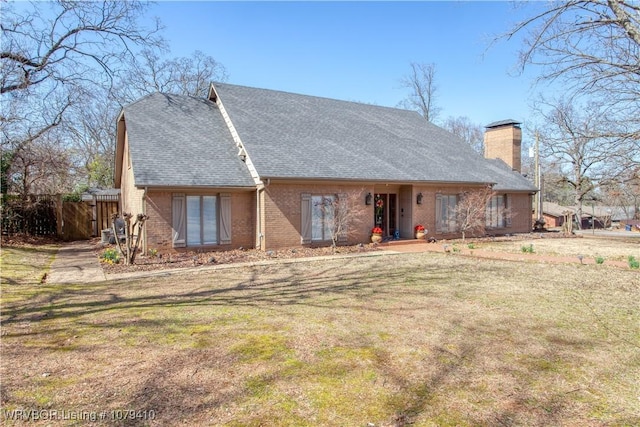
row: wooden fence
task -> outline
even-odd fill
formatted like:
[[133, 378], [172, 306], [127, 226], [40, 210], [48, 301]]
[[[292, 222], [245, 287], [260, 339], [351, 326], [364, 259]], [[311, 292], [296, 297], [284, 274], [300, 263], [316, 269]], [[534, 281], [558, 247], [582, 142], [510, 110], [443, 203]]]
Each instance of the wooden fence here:
[[25, 198], [14, 195], [3, 195], [0, 209], [1, 213], [1, 229], [3, 235], [10, 235], [20, 233], [39, 236], [54, 236], [58, 234], [58, 230], [57, 226], [59, 222], [58, 216], [56, 211], [57, 201], [57, 197], [48, 195], [30, 195]]
[[106, 229], [111, 227], [111, 218], [113, 214], [119, 212], [119, 195], [106, 195], [104, 196], [94, 196], [94, 200], [91, 202], [93, 209], [92, 228], [94, 236], [100, 236], [102, 230]]
[[65, 201], [61, 195], [31, 195], [26, 198], [12, 195], [3, 195], [1, 207], [1, 227], [2, 235], [10, 235], [22, 233], [37, 236], [57, 236], [66, 240], [80, 240], [101, 235], [102, 230], [110, 227], [111, 215], [119, 211], [119, 196], [94, 196], [92, 200], [86, 201]]

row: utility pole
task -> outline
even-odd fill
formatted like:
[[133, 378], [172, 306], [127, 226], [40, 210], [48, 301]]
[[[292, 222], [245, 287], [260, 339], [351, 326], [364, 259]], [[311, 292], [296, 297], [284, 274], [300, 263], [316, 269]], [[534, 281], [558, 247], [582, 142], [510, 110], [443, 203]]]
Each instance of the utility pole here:
[[537, 130], [535, 133], [534, 166], [534, 185], [540, 190], [535, 194], [534, 199], [535, 203], [534, 212], [536, 220], [540, 220], [542, 217], [542, 194], [541, 173], [539, 151], [539, 134]]

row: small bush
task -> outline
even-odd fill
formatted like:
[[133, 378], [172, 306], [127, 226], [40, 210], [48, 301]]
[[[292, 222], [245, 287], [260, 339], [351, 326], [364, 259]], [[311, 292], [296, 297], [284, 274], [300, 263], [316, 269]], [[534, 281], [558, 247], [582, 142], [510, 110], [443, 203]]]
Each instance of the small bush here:
[[477, 247], [474, 243], [470, 243], [467, 245], [468, 249], [476, 249]]
[[628, 262], [629, 268], [634, 269], [640, 269], [640, 261], [639, 261], [633, 256], [631, 254], [628, 258]]
[[603, 264], [605, 260], [603, 257], [599, 256], [595, 257], [595, 260], [596, 264]]
[[119, 252], [115, 249], [109, 248], [104, 251], [101, 258], [102, 258], [102, 262], [104, 262], [110, 264], [115, 264], [119, 263], [120, 259]]
[[150, 258], [151, 257], [154, 258], [158, 256], [158, 250], [153, 248], [152, 248], [148, 250]]
[[527, 245], [523, 245], [521, 248], [521, 251], [524, 253], [531, 253], [531, 254], [535, 252], [533, 246], [533, 244], [529, 244], [527, 247]]

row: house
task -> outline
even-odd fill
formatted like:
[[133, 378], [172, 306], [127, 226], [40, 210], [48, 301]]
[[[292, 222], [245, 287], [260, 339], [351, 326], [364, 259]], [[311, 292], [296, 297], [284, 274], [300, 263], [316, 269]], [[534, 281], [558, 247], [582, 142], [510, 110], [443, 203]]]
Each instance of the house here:
[[369, 242], [371, 227], [380, 226], [388, 237], [412, 238], [416, 224], [424, 225], [429, 235], [439, 239], [459, 236], [452, 212], [461, 193], [492, 185], [496, 195], [487, 208], [487, 224], [495, 235], [531, 231], [531, 196], [537, 190], [519, 173], [521, 131], [517, 122], [509, 120], [488, 125], [486, 137], [488, 159], [481, 156], [456, 136], [426, 121], [417, 112], [332, 99], [226, 84], [214, 83], [207, 99], [157, 93], [149, 95], [123, 108], [117, 120], [115, 185], [121, 189], [123, 212], [148, 214], [143, 244], [145, 248], [165, 249], [180, 248], [202, 249], [259, 248], [263, 250], [304, 245], [328, 244], [330, 237], [326, 227], [327, 213], [320, 208], [324, 201], [348, 196], [354, 198], [353, 217], [361, 220], [341, 236], [346, 243]]
[[567, 207], [552, 202], [548, 202], [544, 201], [542, 207], [542, 215], [544, 219], [546, 228], [553, 228], [562, 227], [568, 215], [575, 215], [575, 209]]
[[[620, 227], [624, 227], [628, 219], [633, 218], [635, 211], [634, 206], [603, 206], [599, 205], [583, 204], [582, 209], [581, 222], [581, 229]], [[576, 221], [575, 217], [577, 210], [577, 206], [564, 206], [551, 202], [543, 202], [543, 215], [547, 229], [548, 228], [562, 227], [568, 215], [570, 215], [575, 223]]]

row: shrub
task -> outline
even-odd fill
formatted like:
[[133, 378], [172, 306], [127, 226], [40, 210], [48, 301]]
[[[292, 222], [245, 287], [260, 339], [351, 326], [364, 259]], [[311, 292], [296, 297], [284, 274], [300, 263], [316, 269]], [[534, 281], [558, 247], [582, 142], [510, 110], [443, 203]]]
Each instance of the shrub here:
[[634, 269], [640, 269], [640, 261], [639, 261], [633, 256], [631, 254], [628, 258], [628, 262], [629, 268]]
[[533, 253], [535, 252], [533, 246], [533, 244], [529, 244], [527, 247], [527, 245], [523, 245], [521, 248], [521, 251], [524, 253]]
[[477, 247], [474, 243], [470, 243], [467, 245], [468, 249], [476, 249]]
[[102, 262], [104, 262], [110, 264], [115, 264], [119, 263], [120, 259], [120, 256], [117, 250], [112, 248], [107, 248], [103, 253], [101, 259], [102, 257]]
[[599, 256], [595, 257], [595, 260], [596, 264], [603, 264], [605, 260], [603, 257]]
[[149, 256], [154, 258], [157, 257], [158, 253], [158, 250], [153, 248], [152, 248], [147, 252], [149, 252]]

